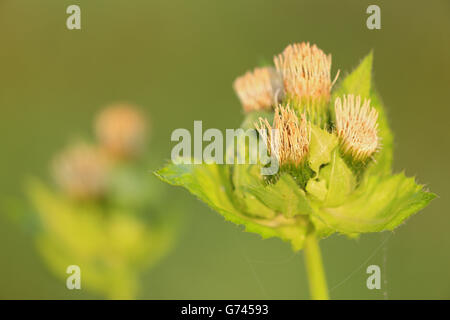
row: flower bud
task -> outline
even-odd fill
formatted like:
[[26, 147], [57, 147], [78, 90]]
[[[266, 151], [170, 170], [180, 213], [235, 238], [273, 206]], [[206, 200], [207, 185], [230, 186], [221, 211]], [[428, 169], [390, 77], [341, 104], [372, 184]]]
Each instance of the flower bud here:
[[334, 82], [331, 81], [331, 55], [327, 55], [315, 45], [311, 45], [303, 42], [294, 44], [287, 46], [283, 52], [274, 58], [274, 63], [278, 71], [282, 76], [286, 95], [289, 100], [293, 101], [293, 106], [301, 113], [305, 112], [310, 120], [317, 124], [322, 125], [327, 121], [327, 104], [330, 98], [331, 88]]
[[242, 76], [237, 78], [234, 82], [233, 87], [242, 105], [245, 112], [268, 110], [271, 110], [273, 105], [277, 104], [283, 93], [281, 77], [274, 68], [268, 67], [262, 68], [255, 68], [253, 72], [249, 71]]
[[301, 115], [300, 120], [297, 116], [296, 112], [288, 106], [286, 107], [278, 106], [275, 111], [273, 126], [268, 123], [267, 119], [263, 118], [259, 118], [259, 124], [255, 124], [256, 128], [265, 142], [267, 147], [270, 151], [271, 155], [275, 156], [281, 166], [286, 165], [292, 165], [297, 166], [301, 164], [306, 157], [309, 149], [310, 135], [310, 127], [306, 119], [305, 115]]
[[340, 140], [343, 153], [350, 156], [356, 161], [363, 161], [369, 158], [377, 149], [379, 145], [377, 117], [378, 119], [378, 112], [372, 107], [370, 107], [370, 100], [365, 99], [361, 106], [361, 97], [352, 95], [343, 95], [343, 101], [338, 97], [335, 101], [336, 128], [337, 134]]
[[147, 129], [147, 124], [142, 114], [132, 106], [127, 104], [117, 104], [104, 109], [98, 116], [95, 124], [96, 134], [101, 146], [111, 155], [119, 159], [126, 158], [133, 158], [139, 155], [143, 151]]

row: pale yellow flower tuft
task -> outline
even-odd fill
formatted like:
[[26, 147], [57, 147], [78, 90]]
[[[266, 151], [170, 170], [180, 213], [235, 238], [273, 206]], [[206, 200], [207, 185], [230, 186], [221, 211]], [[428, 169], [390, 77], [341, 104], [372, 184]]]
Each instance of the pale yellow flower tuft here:
[[274, 68], [268, 67], [261, 68], [255, 68], [253, 72], [249, 71], [242, 76], [237, 78], [234, 82], [233, 87], [242, 105], [245, 112], [267, 110], [271, 110], [273, 105], [277, 104], [283, 93], [281, 77]]
[[54, 179], [61, 189], [70, 197], [78, 200], [85, 199], [91, 199], [100, 197], [105, 194], [107, 183], [107, 179], [108, 163], [102, 152], [98, 148], [83, 143], [71, 146], [64, 150], [58, 155], [54, 159], [52, 168]]
[[285, 89], [287, 95], [294, 97], [300, 100], [306, 98], [310, 98], [315, 99], [320, 98], [329, 101], [332, 84], [331, 77], [331, 55], [327, 55], [315, 45], [311, 45], [305, 42], [288, 45], [282, 53], [274, 57], [274, 61], [276, 68], [282, 75]]
[[280, 165], [293, 165], [297, 166], [303, 162], [309, 150], [310, 137], [311, 133], [310, 126], [304, 114], [299, 118], [294, 110], [293, 110], [288, 106], [286, 107], [278, 106], [275, 110], [273, 125], [271, 127], [266, 118], [259, 118], [259, 124], [255, 124], [256, 127], [261, 136], [264, 140], [271, 155], [274, 155], [277, 159]]
[[143, 115], [134, 107], [128, 104], [121, 104], [113, 105], [103, 110], [98, 116], [95, 124], [96, 134], [100, 144], [109, 154], [117, 158], [133, 158], [140, 154], [144, 146], [147, 130], [147, 124]]
[[378, 115], [377, 110], [370, 106], [370, 100], [366, 99], [361, 106], [361, 96], [348, 95], [343, 97], [343, 104], [339, 96], [335, 101], [336, 126], [337, 134], [340, 139], [342, 148], [344, 153], [352, 156], [355, 161], [363, 161], [370, 157], [375, 152], [379, 146], [378, 127], [377, 121]]

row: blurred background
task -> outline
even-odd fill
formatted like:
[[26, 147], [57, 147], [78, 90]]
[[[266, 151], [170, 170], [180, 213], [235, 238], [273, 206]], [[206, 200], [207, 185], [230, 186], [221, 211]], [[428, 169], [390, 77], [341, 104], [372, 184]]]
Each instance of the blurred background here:
[[[170, 132], [179, 127], [193, 129], [193, 120], [203, 120], [203, 128], [235, 128], [242, 120], [241, 107], [231, 87], [233, 79], [263, 61], [269, 61], [289, 43], [300, 41], [314, 42], [327, 53], [333, 53], [333, 75], [339, 67], [345, 75], [373, 48], [376, 85], [386, 105], [395, 138], [395, 171], [404, 170], [440, 196], [393, 233], [365, 235], [355, 241], [337, 235], [324, 240], [321, 244], [331, 297], [335, 299], [450, 299], [450, 209], [449, 186], [450, 135], [448, 130], [450, 79], [450, 4], [448, 0], [422, 1], [348, 1], [230, 0], [226, 1], [100, 0], [0, 0], [0, 296], [4, 299], [80, 299], [102, 298], [83, 290], [66, 290], [65, 282], [53, 277], [37, 253], [33, 239], [8, 217], [1, 203], [7, 197], [17, 197], [25, 202], [24, 184], [29, 175], [49, 180], [49, 162], [53, 154], [72, 138], [92, 130], [92, 117], [104, 106], [115, 101], [128, 101], [143, 107], [151, 117], [152, 129], [150, 147], [153, 166], [141, 174], [155, 180], [151, 172], [170, 158]], [[171, 201], [182, 204], [185, 224], [174, 249], [162, 262], [144, 274], [140, 299], [304, 299], [309, 297], [302, 253], [293, 254], [288, 244], [275, 239], [261, 240], [257, 235], [245, 233], [181, 189], [172, 187], [169, 191]], [[366, 286], [366, 267], [372, 264], [380, 265], [382, 272], [382, 289], [369, 291]], [[81, 6], [82, 29], [70, 31], [66, 29], [66, 9], [71, 3]], [[366, 8], [375, 3], [381, 7], [381, 30], [368, 30]]]

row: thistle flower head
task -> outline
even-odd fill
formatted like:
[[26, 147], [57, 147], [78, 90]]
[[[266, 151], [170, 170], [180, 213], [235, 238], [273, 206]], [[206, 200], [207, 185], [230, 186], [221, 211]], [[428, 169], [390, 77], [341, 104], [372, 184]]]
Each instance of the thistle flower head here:
[[242, 76], [237, 78], [234, 82], [233, 87], [242, 105], [245, 112], [264, 110], [270, 110], [274, 104], [276, 104], [282, 93], [282, 83], [281, 78], [274, 68], [268, 67], [264, 67], [262, 68], [255, 68], [253, 72], [249, 71]]
[[143, 148], [146, 136], [147, 124], [144, 118], [138, 110], [132, 106], [127, 104], [117, 104], [104, 109], [98, 116], [95, 124], [96, 134], [101, 146], [105, 148], [108, 153], [118, 158], [132, 158], [139, 154]]
[[294, 44], [287, 46], [283, 52], [274, 58], [274, 62], [277, 70], [282, 74], [285, 90], [287, 94], [298, 99], [307, 98], [325, 98], [328, 102], [332, 85], [330, 74], [331, 70], [331, 55], [327, 55], [315, 45], [311, 45], [303, 42]]
[[101, 197], [106, 192], [107, 178], [107, 162], [101, 151], [97, 148], [84, 144], [78, 144], [68, 148], [55, 157], [52, 168], [54, 178], [56, 182], [66, 194], [75, 199], [89, 199]]
[[273, 126], [268, 123], [267, 119], [261, 118], [259, 120], [259, 124], [255, 124], [256, 127], [261, 136], [264, 140], [271, 154], [276, 157], [280, 165], [291, 164], [297, 166], [303, 162], [309, 150], [310, 134], [310, 127], [306, 120], [305, 115], [301, 115], [300, 120], [295, 111], [288, 106], [287, 107], [277, 106], [275, 112]]
[[378, 113], [375, 108], [370, 107], [370, 100], [365, 100], [361, 105], [361, 97], [352, 95], [343, 96], [343, 103], [339, 97], [335, 101], [336, 126], [337, 134], [341, 141], [342, 148], [344, 153], [351, 155], [354, 160], [359, 161], [367, 160], [377, 149], [379, 145], [377, 117], [378, 119]]

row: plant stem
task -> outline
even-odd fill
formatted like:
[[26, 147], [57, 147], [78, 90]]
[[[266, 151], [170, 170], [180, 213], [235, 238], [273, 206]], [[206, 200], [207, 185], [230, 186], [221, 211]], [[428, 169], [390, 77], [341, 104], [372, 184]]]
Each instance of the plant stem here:
[[311, 299], [316, 300], [329, 300], [327, 285], [320, 250], [315, 234], [312, 232], [306, 236], [304, 248], [305, 260], [308, 277]]

